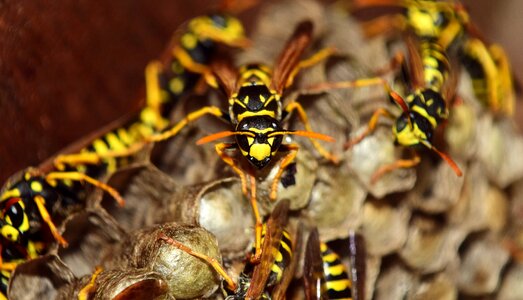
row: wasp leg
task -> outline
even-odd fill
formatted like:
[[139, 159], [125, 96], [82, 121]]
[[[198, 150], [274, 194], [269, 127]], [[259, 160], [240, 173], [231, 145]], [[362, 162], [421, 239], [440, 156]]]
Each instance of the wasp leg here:
[[262, 253], [261, 250], [262, 236], [263, 224], [262, 219], [260, 215], [257, 203], [256, 194], [256, 180], [254, 176], [250, 175], [249, 176], [251, 193], [250, 197], [250, 201], [253, 211], [255, 218], [255, 251], [254, 255], [250, 257], [250, 263], [256, 264], [260, 262]]
[[[313, 132], [306, 113], [302, 106], [297, 102], [290, 102], [285, 108], [285, 110], [289, 116], [293, 110], [296, 110], [300, 119], [304, 126], [307, 132]], [[309, 138], [313, 145], [320, 154], [321, 155], [328, 160], [336, 164], [339, 162], [339, 159], [334, 155], [322, 147], [320, 143], [316, 140], [310, 137]]]
[[449, 24], [445, 26], [445, 28], [440, 34], [437, 42], [443, 49], [447, 49], [460, 33], [463, 27], [460, 23], [456, 18], [452, 18], [449, 23]]
[[[259, 211], [256, 198], [256, 180], [254, 176], [247, 174], [240, 168], [235, 160], [231, 157], [225, 154], [225, 150], [230, 149], [234, 149], [237, 147], [236, 144], [230, 143], [219, 143], [215, 145], [215, 149], [218, 154], [222, 160], [232, 168], [234, 172], [238, 174], [240, 178], [242, 187], [242, 193], [248, 197], [250, 201], [253, 211], [255, 219], [255, 246], [256, 250], [255, 254], [250, 260], [254, 262], [258, 261], [261, 256], [261, 234], [263, 223]], [[250, 187], [250, 195], [248, 195], [247, 188], [247, 179], [249, 179]]]
[[214, 115], [219, 118], [222, 118], [224, 114], [220, 109], [214, 106], [207, 106], [188, 114], [183, 120], [182, 120], [173, 127], [172, 128], [161, 133], [145, 137], [146, 142], [157, 142], [165, 140], [170, 138], [176, 135], [182, 129], [190, 123], [208, 114]]
[[146, 143], [142, 142], [138, 142], [133, 144], [129, 147], [124, 149], [116, 150], [110, 150], [106, 152], [102, 153], [93, 152], [89, 152], [74, 154], [59, 155], [54, 159], [53, 163], [55, 167], [59, 170], [64, 170], [66, 165], [72, 165], [70, 166], [85, 164], [98, 164], [104, 161], [120, 157], [128, 157], [133, 155], [143, 149]]
[[483, 71], [484, 78], [473, 78], [473, 88], [477, 97], [478, 97], [485, 92], [489, 107], [495, 112], [499, 112], [501, 110], [501, 106], [497, 91], [498, 87], [498, 72], [497, 67], [493, 59], [485, 45], [480, 39], [468, 39], [464, 47], [465, 56], [480, 65]]
[[120, 193], [110, 186], [83, 173], [77, 172], [52, 172], [45, 176], [46, 180], [51, 182], [58, 179], [59, 180], [85, 181], [105, 191], [113, 197], [120, 206], [124, 206], [125, 202]]
[[1, 270], [4, 271], [4, 270], [7, 271], [12, 272], [22, 261], [22, 260], [19, 262], [2, 262], [1, 265]]
[[332, 47], [329, 47], [322, 49], [307, 59], [301, 60], [291, 72], [285, 86], [286, 89], [291, 86], [296, 76], [300, 70], [311, 67], [316, 64], [322, 61], [336, 53], [336, 49]]
[[503, 103], [503, 111], [509, 116], [513, 115], [515, 108], [515, 95], [514, 86], [510, 64], [507, 56], [503, 48], [497, 44], [493, 44], [489, 46], [489, 51], [497, 66], [498, 70], [498, 77], [497, 77], [500, 82], [500, 84], [498, 92], [500, 93], [499, 97]]
[[382, 85], [387, 93], [389, 94], [394, 91], [392, 89], [386, 80], [378, 76], [373, 77], [365, 78], [349, 81], [329, 82], [325, 82], [314, 85], [306, 88], [304, 93], [318, 93], [334, 89], [349, 89], [363, 87], [378, 85]]
[[288, 145], [283, 145], [280, 147], [285, 147], [286, 149], [279, 148], [283, 151], [289, 151], [289, 153], [279, 161], [279, 168], [277, 173], [275, 176], [271, 185], [270, 198], [273, 201], [275, 201], [277, 197], [277, 190], [278, 182], [279, 182], [284, 171], [289, 164], [292, 163], [296, 156], [299, 148], [298, 145], [292, 144]]
[[158, 238], [175, 247], [182, 251], [186, 252], [188, 254], [203, 260], [212, 266], [217, 273], [222, 276], [227, 283], [229, 289], [233, 291], [236, 290], [237, 286], [232, 279], [227, 273], [220, 263], [214, 258], [195, 251], [183, 244], [169, 237], [162, 233], [161, 232]]
[[355, 138], [350, 140], [344, 144], [344, 149], [348, 149], [359, 143], [367, 136], [373, 133], [377, 126], [378, 121], [381, 116], [385, 116], [391, 118], [393, 118], [393, 116], [387, 109], [383, 108], [378, 108], [373, 114], [367, 125], [367, 128], [360, 135]]
[[48, 226], [51, 232], [51, 233], [55, 239], [61, 246], [65, 247], [69, 246], [67, 242], [61, 235], [58, 231], [49, 214], [49, 213], [45, 207], [45, 199], [41, 196], [38, 195], [34, 197], [34, 201], [36, 204], [41, 216], [44, 221]]
[[246, 173], [242, 170], [234, 159], [226, 154], [225, 155], [225, 150], [231, 149], [235, 149], [237, 148], [235, 144], [231, 143], [219, 143], [215, 145], [215, 149], [218, 154], [222, 160], [232, 168], [234, 172], [238, 174], [241, 180], [242, 192], [244, 195], [248, 196], [247, 190], [247, 186]]
[[401, 159], [394, 162], [390, 164], [382, 166], [376, 171], [374, 173], [371, 178], [371, 184], [375, 184], [382, 176], [395, 170], [401, 168], [411, 168], [419, 164], [421, 160], [420, 156], [415, 152], [414, 153], [414, 157], [410, 159]]
[[88, 284], [84, 287], [78, 292], [78, 300], [86, 300], [90, 299], [90, 294], [94, 291], [96, 283], [95, 284], [96, 278], [103, 270], [101, 267], [96, 267], [95, 271], [92, 276]]

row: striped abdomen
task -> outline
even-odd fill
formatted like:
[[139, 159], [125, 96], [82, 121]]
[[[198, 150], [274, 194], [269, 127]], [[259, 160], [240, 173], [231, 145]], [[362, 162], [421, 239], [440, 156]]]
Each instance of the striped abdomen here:
[[321, 242], [320, 247], [323, 264], [324, 276], [328, 299], [352, 299], [352, 293], [351, 291], [352, 285], [345, 267], [342, 263], [338, 255], [331, 250], [325, 243]]

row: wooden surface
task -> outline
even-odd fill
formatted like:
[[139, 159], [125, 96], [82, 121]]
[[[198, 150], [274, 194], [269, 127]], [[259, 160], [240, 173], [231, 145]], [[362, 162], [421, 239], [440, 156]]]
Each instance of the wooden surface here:
[[143, 69], [147, 62], [161, 53], [171, 34], [178, 25], [189, 18], [208, 11], [208, 4], [216, 2], [201, 0], [186, 2], [168, 0], [72, 1], [33, 0], [29, 1], [3, 1], [0, 7], [0, 35], [2, 39], [0, 52], [0, 181], [20, 169], [30, 165], [36, 165], [70, 143], [130, 111], [138, 109], [143, 89]]

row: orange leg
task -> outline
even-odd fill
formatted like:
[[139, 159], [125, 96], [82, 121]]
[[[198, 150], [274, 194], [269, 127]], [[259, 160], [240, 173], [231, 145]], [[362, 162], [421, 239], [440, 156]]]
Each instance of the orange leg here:
[[[248, 174], [242, 170], [233, 158], [225, 154], [225, 150], [230, 149], [235, 149], [237, 144], [229, 143], [220, 143], [215, 145], [216, 151], [222, 160], [232, 168], [239, 176], [241, 181], [242, 189], [243, 194], [249, 197], [250, 202], [252, 207], [255, 219], [255, 249], [256, 247], [255, 255], [251, 259], [252, 262], [259, 262], [261, 255], [261, 231], [263, 222], [258, 209], [256, 193], [256, 180], [254, 176]], [[250, 195], [248, 195], [247, 188], [247, 179], [249, 180], [250, 186]]]
[[64, 239], [58, 231], [49, 214], [49, 213], [45, 207], [45, 200], [42, 196], [38, 195], [34, 197], [34, 201], [36, 204], [41, 216], [44, 221], [48, 226], [51, 232], [51, 233], [57, 242], [63, 247], [67, 247], [68, 245], [67, 241]]
[[282, 147], [286, 147], [286, 149], [281, 149], [284, 150], [289, 151], [289, 152], [286, 156], [281, 159], [279, 163], [279, 167], [278, 171], [273, 180], [271, 186], [270, 197], [271, 201], [275, 201], [277, 197], [277, 187], [283, 173], [288, 165], [293, 162], [297, 154], [298, 149], [299, 149], [298, 145], [290, 144], [292, 145], [282, 145]]
[[393, 117], [391, 113], [387, 110], [384, 108], [380, 108], [375, 111], [367, 125], [367, 127], [359, 136], [355, 138], [350, 140], [344, 144], [344, 149], [348, 149], [361, 142], [364, 138], [372, 133], [373, 133], [377, 126], [378, 119], [382, 116]]
[[[297, 102], [291, 102], [285, 107], [285, 111], [289, 114], [296, 110], [300, 119], [304, 125], [307, 132], [313, 132], [306, 113], [302, 106]], [[332, 162], [336, 164], [339, 162], [339, 159], [331, 153], [322, 147], [320, 143], [316, 140], [312, 138], [309, 138], [315, 148], [323, 157]]]
[[52, 172], [45, 176], [46, 180], [50, 182], [57, 180], [85, 181], [105, 191], [111, 195], [116, 201], [122, 207], [126, 204], [120, 193], [110, 186], [83, 173], [77, 172]]
[[169, 237], [162, 233], [161, 233], [158, 238], [175, 247], [182, 251], [186, 252], [188, 254], [203, 260], [213, 267], [216, 272], [220, 274], [224, 279], [227, 283], [229, 289], [235, 292], [237, 286], [232, 279], [221, 265], [216, 259], [200, 253], [193, 250], [187, 246]]
[[418, 154], [416, 152], [415, 155], [412, 159], [404, 160], [398, 160], [390, 164], [382, 166], [375, 172], [374, 173], [371, 178], [371, 184], [375, 184], [382, 176], [393, 171], [394, 170], [401, 168], [411, 168], [419, 164], [421, 160]]
[[71, 154], [59, 155], [54, 159], [53, 163], [58, 170], [64, 170], [66, 165], [94, 164], [98, 164], [102, 162], [107, 159], [114, 158], [131, 156], [143, 149], [146, 143], [142, 142], [136, 142], [127, 148], [120, 150], [110, 150], [104, 153], [87, 152], [85, 153]]
[[329, 47], [322, 49], [310, 57], [299, 62], [297, 65], [291, 72], [285, 86], [287, 88], [291, 86], [294, 80], [294, 79], [300, 70], [311, 67], [323, 60], [324, 60], [336, 53], [336, 49], [332, 47]]
[[96, 267], [96, 269], [91, 278], [91, 279], [87, 285], [81, 289], [78, 293], [78, 300], [86, 300], [90, 299], [91, 294], [94, 290], [96, 285], [95, 281], [97, 276], [101, 273], [103, 269], [100, 267]]
[[248, 196], [247, 190], [247, 186], [246, 173], [242, 170], [234, 159], [226, 154], [225, 155], [225, 150], [230, 149], [237, 149], [236, 144], [232, 143], [219, 143], [215, 145], [215, 149], [218, 154], [222, 160], [232, 168], [234, 172], [238, 174], [241, 180], [242, 192], [244, 195]]
[[251, 263], [256, 264], [260, 262], [261, 256], [261, 248], [262, 234], [263, 224], [262, 219], [260, 215], [257, 203], [256, 194], [256, 180], [254, 176], [249, 175], [251, 193], [250, 197], [250, 201], [253, 211], [255, 218], [255, 251], [254, 255], [250, 259]]
[[170, 138], [174, 136], [179, 133], [182, 129], [190, 123], [208, 114], [214, 115], [219, 118], [223, 117], [223, 114], [219, 108], [214, 106], [206, 106], [189, 114], [182, 120], [173, 127], [161, 133], [150, 136], [145, 138], [146, 142], [159, 142]]

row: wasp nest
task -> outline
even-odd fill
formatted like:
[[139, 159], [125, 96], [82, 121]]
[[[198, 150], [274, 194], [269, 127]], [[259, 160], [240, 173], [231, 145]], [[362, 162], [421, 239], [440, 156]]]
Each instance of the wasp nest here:
[[[256, 27], [252, 35], [253, 47], [236, 58], [237, 65], [247, 62], [272, 63], [297, 23], [305, 19], [313, 20], [315, 28], [314, 42], [307, 54], [326, 46], [334, 46], [338, 50], [334, 57], [300, 72], [293, 89], [286, 94], [284, 105], [295, 99], [304, 105], [314, 130], [334, 137], [337, 141], [326, 146], [341, 159], [339, 165], [322, 160], [306, 138], [285, 138], [284, 142], [296, 142], [300, 147], [295, 163], [286, 170], [278, 187], [278, 199], [290, 199], [291, 223], [299, 221], [318, 228], [322, 242], [337, 240], [342, 245], [352, 229], [365, 237], [367, 253], [366, 299], [451, 299], [462, 298], [523, 299], [521, 253], [517, 251], [523, 247], [523, 187], [523, 161], [518, 157], [523, 151], [523, 141], [512, 120], [492, 113], [474, 97], [468, 74], [461, 76], [457, 93], [463, 101], [450, 108], [450, 118], [440, 137], [441, 144], [456, 161], [465, 175], [458, 178], [449, 166], [432, 152], [421, 151], [421, 164], [415, 168], [395, 170], [372, 183], [371, 176], [379, 167], [409, 154], [405, 149], [394, 145], [390, 122], [380, 122], [376, 131], [348, 150], [343, 150], [343, 144], [363, 131], [372, 113], [381, 106], [400, 113], [381, 87], [328, 90], [317, 94], [306, 88], [325, 81], [347, 81], [370, 76], [388, 64], [392, 56], [383, 37], [366, 40], [362, 35], [359, 24], [336, 6], [326, 7], [313, 1], [289, 1], [262, 5]], [[55, 251], [48, 256], [21, 265], [14, 274], [10, 291], [11, 299], [28, 299], [36, 296], [71, 298], [90, 282], [95, 265], [103, 269], [94, 280], [93, 295], [116, 295], [123, 292], [150, 291], [147, 298], [158, 297], [185, 299], [222, 295], [217, 291], [219, 276], [206, 264], [157, 239], [161, 232], [219, 260], [221, 252], [231, 274], [233, 266], [241, 264], [252, 244], [254, 234], [251, 208], [234, 173], [219, 158], [211, 145], [195, 146], [195, 140], [217, 130], [213, 121], [203, 121], [188, 128], [167, 143], [155, 146], [153, 163], [146, 162], [114, 174], [108, 183], [122, 191], [127, 203], [125, 208], [118, 208], [105, 199], [83, 213], [66, 220], [66, 236], [71, 242], [71, 249]], [[278, 166], [276, 162], [260, 174], [257, 195], [264, 216], [275, 204], [269, 200], [270, 185]], [[193, 108], [195, 101], [190, 97], [179, 105], [173, 119], [178, 120]], [[213, 101], [225, 109], [226, 101], [218, 94], [199, 99], [202, 104]], [[287, 293], [300, 297], [301, 282], [297, 281]], [[301, 124], [292, 118], [286, 128], [300, 129]], [[341, 246], [339, 255], [347, 257], [346, 248]], [[302, 276], [299, 267], [295, 277]], [[174, 282], [189, 277], [187, 282]]]

